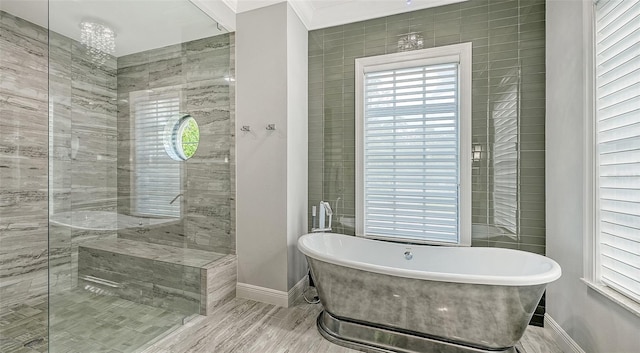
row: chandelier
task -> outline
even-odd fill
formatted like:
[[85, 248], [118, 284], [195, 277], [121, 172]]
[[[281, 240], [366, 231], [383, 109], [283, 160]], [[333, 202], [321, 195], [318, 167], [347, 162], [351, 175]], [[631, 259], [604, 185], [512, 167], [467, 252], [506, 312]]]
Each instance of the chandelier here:
[[114, 30], [104, 25], [94, 22], [84, 21], [80, 23], [81, 33], [80, 39], [82, 44], [86, 46], [87, 54], [91, 59], [91, 61], [97, 65], [103, 65], [109, 56], [113, 55], [115, 52], [115, 38], [116, 36]]
[[398, 45], [398, 50], [399, 52], [415, 50], [419, 49], [423, 49], [424, 45], [424, 39], [422, 35], [418, 32], [412, 32], [400, 35], [399, 34]]

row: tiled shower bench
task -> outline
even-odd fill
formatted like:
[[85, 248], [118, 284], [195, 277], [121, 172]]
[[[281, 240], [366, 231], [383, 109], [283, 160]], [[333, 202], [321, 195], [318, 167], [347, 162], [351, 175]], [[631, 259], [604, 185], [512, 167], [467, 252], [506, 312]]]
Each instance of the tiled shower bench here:
[[81, 245], [78, 250], [78, 285], [87, 289], [118, 296], [131, 301], [184, 313], [206, 315], [216, 307], [235, 297], [236, 269], [236, 256], [219, 254], [201, 250], [182, 248], [117, 238], [94, 241]]

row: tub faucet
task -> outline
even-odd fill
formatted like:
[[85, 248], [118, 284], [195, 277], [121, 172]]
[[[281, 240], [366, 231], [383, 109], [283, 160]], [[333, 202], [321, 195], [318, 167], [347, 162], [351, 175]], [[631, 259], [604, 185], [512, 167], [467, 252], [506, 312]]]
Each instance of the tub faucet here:
[[318, 228], [312, 228], [311, 232], [331, 232], [332, 214], [332, 210], [330, 204], [327, 202], [321, 201], [319, 205]]
[[171, 205], [172, 204], [180, 197], [183, 196], [183, 193], [179, 193], [181, 194], [176, 195], [169, 204]]

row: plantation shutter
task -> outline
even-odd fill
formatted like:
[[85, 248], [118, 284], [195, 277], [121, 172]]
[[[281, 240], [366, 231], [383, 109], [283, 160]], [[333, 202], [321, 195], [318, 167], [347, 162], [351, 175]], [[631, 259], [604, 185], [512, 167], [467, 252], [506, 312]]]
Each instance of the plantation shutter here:
[[640, 302], [640, 80], [640, 0], [609, 0], [596, 3], [596, 102], [599, 199], [599, 248], [600, 253], [599, 264], [600, 276], [603, 283]]
[[181, 192], [181, 165], [178, 161], [171, 159], [165, 150], [164, 141], [166, 124], [180, 114], [180, 101], [179, 92], [160, 95], [152, 95], [146, 94], [134, 98], [133, 107], [135, 130], [134, 155], [135, 159], [134, 174], [133, 205], [135, 214], [157, 217], [181, 217], [181, 200], [177, 199], [172, 205], [171, 201]]
[[366, 236], [376, 236], [458, 243], [459, 213], [459, 135], [458, 62], [406, 68], [386, 70], [364, 73], [364, 228]]

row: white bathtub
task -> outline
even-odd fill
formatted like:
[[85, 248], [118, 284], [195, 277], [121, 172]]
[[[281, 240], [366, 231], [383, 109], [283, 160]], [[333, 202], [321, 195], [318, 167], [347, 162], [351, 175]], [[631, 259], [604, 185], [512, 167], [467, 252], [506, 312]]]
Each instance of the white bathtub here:
[[[393, 243], [331, 233], [304, 234], [298, 241], [298, 249], [307, 256], [324, 309], [318, 321], [320, 331], [326, 337], [340, 344], [358, 348], [362, 346], [392, 350], [394, 342], [404, 342], [409, 345], [400, 347], [408, 351], [424, 351], [413, 347], [429, 347], [434, 351], [459, 348], [461, 352], [515, 352], [514, 346], [522, 336], [547, 284], [559, 278], [561, 274], [560, 266], [553, 260], [536, 254], [509, 249], [470, 247], [447, 247]], [[377, 342], [381, 337], [396, 337], [387, 342]]]

